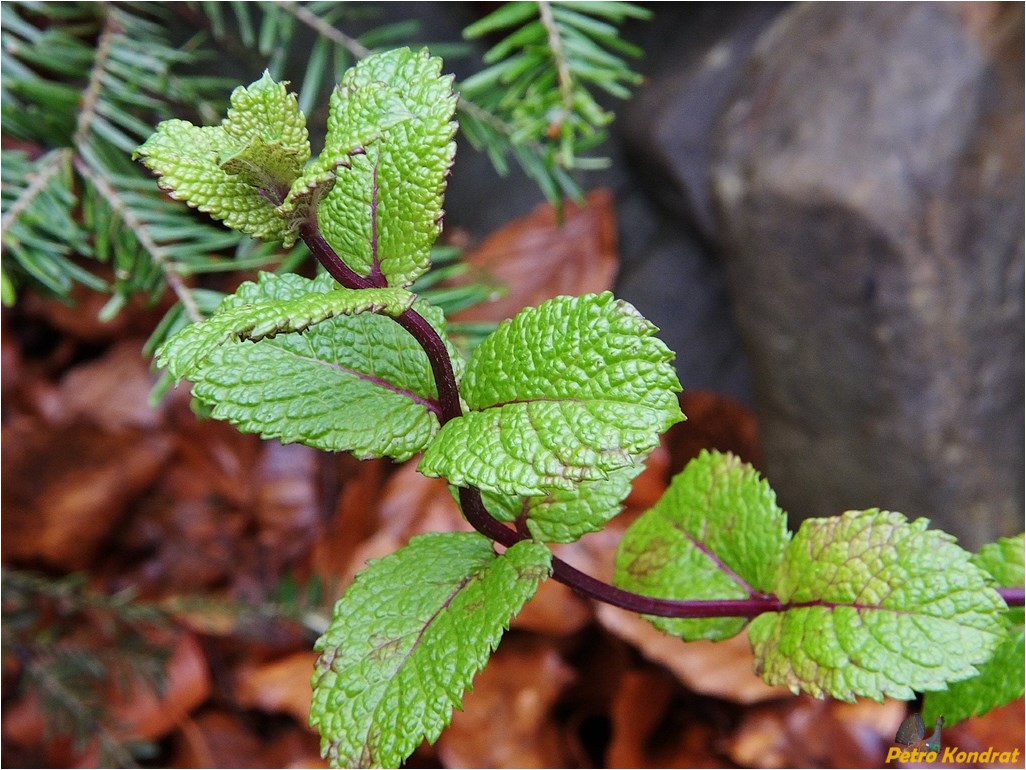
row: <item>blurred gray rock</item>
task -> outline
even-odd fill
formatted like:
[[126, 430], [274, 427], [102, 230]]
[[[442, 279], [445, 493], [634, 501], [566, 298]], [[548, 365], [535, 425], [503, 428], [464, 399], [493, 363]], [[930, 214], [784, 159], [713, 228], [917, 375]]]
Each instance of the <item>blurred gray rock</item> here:
[[721, 266], [699, 241], [671, 222], [660, 223], [642, 238], [624, 233], [644, 216], [637, 203], [625, 195], [617, 200], [621, 221], [621, 242], [640, 240], [639, 246], [621, 250], [635, 259], [625, 267], [616, 284], [616, 295], [631, 302], [660, 329], [659, 337], [677, 354], [675, 364], [685, 390], [700, 389], [714, 390], [750, 404], [752, 395], [749, 371], [737, 329], [731, 316], [725, 276]]
[[787, 5], [775, 3], [675, 3], [676, 14], [659, 10], [650, 28], [653, 38], [645, 41], [647, 80], [621, 112], [623, 142], [641, 183], [665, 209], [684, 218], [706, 244], [715, 242], [715, 221], [708, 189], [708, 177], [717, 120], [725, 106], [732, 87], [760, 33]]
[[631, 301], [661, 329], [661, 338], [678, 353], [677, 366], [685, 389], [712, 389], [751, 404], [752, 392], [749, 370], [731, 310], [724, 269], [715, 252], [715, 223], [707, 184], [715, 126], [735, 80], [759, 34], [787, 5], [768, 3], [683, 3], [655, 5], [653, 21], [639, 28], [636, 42], [645, 52], [645, 81], [628, 104], [620, 109], [619, 128], [630, 182], [617, 188], [621, 241], [622, 271], [616, 293]]
[[798, 516], [833, 515], [850, 508], [881, 507], [930, 518], [970, 547], [1021, 529], [1024, 491], [1023, 10], [1020, 4], [825, 4], [793, 5], [762, 35], [719, 127], [712, 172], [713, 191], [738, 321], [750, 355], [768, 475], [785, 507]]

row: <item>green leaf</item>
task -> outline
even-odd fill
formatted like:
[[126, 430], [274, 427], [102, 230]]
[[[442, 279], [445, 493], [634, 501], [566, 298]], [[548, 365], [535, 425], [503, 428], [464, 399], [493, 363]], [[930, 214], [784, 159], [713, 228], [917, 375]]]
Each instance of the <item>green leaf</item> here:
[[[950, 685], [945, 691], [927, 693], [924, 700], [923, 717], [931, 722], [943, 714], [949, 726], [969, 717], [977, 716], [1022, 697], [1024, 692], [1026, 649], [1026, 632], [1024, 628], [1024, 609], [1020, 606], [1008, 608], [1005, 614], [1008, 626], [1005, 636], [991, 658], [979, 666], [979, 675]], [[1001, 587], [1024, 586], [1024, 535], [1020, 534], [1011, 538], [1002, 538], [996, 542], [985, 545], [972, 560], [979, 567], [987, 571]]]
[[248, 144], [219, 153], [220, 167], [225, 172], [257, 190], [273, 191], [291, 183], [302, 168], [305, 159], [300, 151], [285, 147], [279, 142], [268, 142], [257, 136], [252, 138]]
[[[398, 316], [412, 305], [415, 296], [403, 289], [381, 289], [353, 290], [342, 288], [327, 274], [312, 281], [293, 274], [279, 275], [263, 272], [256, 283], [248, 282], [242, 285], [231, 300], [224, 302], [210, 319], [186, 327], [158, 352], [158, 364], [167, 368], [175, 379], [186, 377], [199, 368], [216, 348], [230, 341], [255, 341], [284, 333], [298, 332], [330, 318], [367, 312]], [[304, 293], [295, 294], [296, 288]]]
[[219, 126], [199, 127], [182, 120], [163, 121], [152, 136], [135, 152], [148, 167], [160, 176], [160, 184], [172, 197], [224, 221], [226, 226], [262, 239], [282, 239], [289, 245], [296, 239], [287, 221], [276, 211], [311, 155], [304, 115], [299, 110], [295, 95], [287, 92], [284, 84], [274, 82], [266, 71], [263, 77], [246, 88], [237, 88], [232, 94], [228, 115]]
[[[774, 588], [774, 579], [790, 538], [785, 513], [777, 506], [774, 492], [753, 468], [732, 455], [704, 451], [675, 476], [662, 498], [627, 530], [618, 547], [614, 583], [622, 588], [650, 596], [673, 599], [746, 599], [768, 594]], [[648, 617], [653, 624], [665, 632], [687, 640], [728, 638], [740, 632], [747, 622], [744, 618], [686, 619]]]
[[[325, 148], [316, 161], [309, 166], [304, 174], [293, 182], [290, 190], [278, 213], [288, 221], [293, 229], [319, 213], [320, 202], [333, 189], [341, 168], [351, 169], [354, 156], [364, 155], [368, 145], [381, 139], [385, 131], [403, 122], [416, 119], [415, 115], [408, 110], [399, 90], [379, 83], [372, 83], [365, 87], [345, 95], [339, 88], [332, 92], [329, 110], [328, 131]], [[330, 217], [321, 222], [331, 224]]]
[[460, 486], [471, 485], [487, 491], [523, 496], [546, 495], [554, 489], [571, 489], [579, 483], [604, 479], [613, 471], [636, 464], [657, 445], [659, 434], [683, 418], [675, 395], [681, 388], [671, 363], [673, 355], [654, 335], [657, 329], [628, 304], [607, 293], [577, 297], [556, 297], [505, 322], [474, 350], [460, 391], [472, 412], [448, 422], [422, 458], [419, 470], [429, 476], [441, 476]]
[[[325, 238], [351, 268], [361, 275], [382, 275], [392, 286], [406, 286], [424, 272], [430, 264], [430, 248], [441, 230], [443, 193], [455, 153], [453, 116], [456, 99], [452, 91], [452, 76], [441, 76], [442, 61], [423, 51], [416, 53], [404, 48], [367, 57], [346, 73], [332, 98], [326, 151], [331, 158], [349, 156], [351, 168], [338, 171], [335, 185], [324, 199], [319, 211], [320, 225]], [[362, 146], [363, 154], [351, 152]]]
[[551, 553], [541, 544], [522, 540], [499, 557], [493, 550], [491, 541], [476, 533], [428, 534], [413, 538], [407, 547], [367, 566], [337, 605], [331, 625], [315, 646], [322, 654], [315, 669], [311, 724], [320, 729], [322, 753], [334, 767], [397, 767], [424, 740], [435, 741], [476, 674], [484, 665], [510, 621], [550, 572]]
[[[333, 291], [327, 276], [313, 281], [294, 275], [264, 276], [260, 283], [244, 283], [237, 294], [225, 300], [207, 326], [193, 332], [189, 326], [168, 342], [160, 352], [160, 361], [170, 364], [177, 376], [189, 376], [196, 399], [212, 407], [212, 417], [228, 420], [244, 431], [333, 451], [351, 451], [360, 458], [386, 456], [403, 461], [423, 449], [439, 429], [437, 393], [427, 356], [414, 339], [390, 318], [370, 312], [339, 316], [338, 312], [367, 310], [376, 305], [395, 312], [409, 299], [402, 290]], [[459, 377], [462, 365], [457, 350], [446, 340], [444, 315], [422, 301], [414, 306], [434, 327], [445, 341]], [[255, 340], [241, 338], [271, 331], [278, 324], [306, 329], [289, 333], [284, 328]], [[247, 306], [256, 306], [253, 330], [244, 328], [250, 325]]]
[[489, 492], [481, 492], [486, 507], [493, 516], [504, 521], [514, 521], [523, 514], [526, 518], [526, 526], [534, 539], [548, 543], [572, 543], [587, 533], [601, 530], [622, 508], [622, 503], [630, 493], [633, 481], [645, 467], [638, 463], [611, 472], [607, 478], [580, 484], [571, 489], [554, 489], [544, 495], [525, 498]]
[[856, 697], [912, 699], [915, 690], [933, 690], [976, 674], [975, 666], [990, 658], [1004, 634], [1002, 599], [989, 585], [990, 579], [946, 533], [928, 529], [925, 518], [909, 523], [901, 514], [874, 510], [848, 512], [837, 518], [805, 520], [789, 547], [780, 572], [776, 594], [789, 607], [783, 612], [762, 614], [748, 628], [756, 657], [756, 667], [768, 683], [851, 701]]
[[980, 568], [985, 570], [991, 575], [998, 586], [1003, 587], [1017, 587], [1024, 586], [1024, 533], [1011, 537], [1000, 538], [998, 541], [984, 545], [978, 554], [972, 557], [973, 562]]

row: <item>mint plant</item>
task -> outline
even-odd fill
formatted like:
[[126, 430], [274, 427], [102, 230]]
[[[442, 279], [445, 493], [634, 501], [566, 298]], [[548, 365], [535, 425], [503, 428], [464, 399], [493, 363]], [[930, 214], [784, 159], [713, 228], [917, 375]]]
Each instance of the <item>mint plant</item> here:
[[972, 690], [974, 714], [1022, 694], [1022, 610], [1023, 592], [1022, 537], [1001, 542], [972, 557], [952, 537], [896, 513], [869, 509], [805, 522], [793, 537], [768, 483], [734, 456], [706, 451], [677, 475], [663, 498], [628, 529], [618, 552], [614, 585], [589, 577], [553, 555], [547, 544], [575, 541], [617, 514], [642, 463], [668, 428], [682, 419], [672, 355], [638, 311], [609, 294], [554, 298], [501, 324], [466, 360], [446, 338], [446, 317], [408, 289], [429, 268], [430, 248], [441, 230], [443, 193], [455, 153], [452, 80], [430, 53], [400, 49], [367, 57], [345, 74], [332, 96], [324, 150], [312, 160], [304, 116], [294, 96], [268, 76], [233, 93], [229, 113], [218, 127], [166, 120], [137, 153], [171, 195], [245, 233], [290, 243], [301, 239], [328, 273], [317, 278], [264, 274], [224, 300], [208, 320], [188, 326], [162, 346], [156, 359], [177, 379], [191, 380], [195, 399], [245, 431], [364, 457], [407, 459], [421, 453], [420, 472], [448, 480], [474, 532], [420, 535], [394, 554], [369, 564], [337, 604], [331, 626], [319, 641], [311, 723], [321, 729], [323, 754], [336, 766], [398, 766], [423, 739], [436, 740], [510, 622], [544, 580], [552, 577], [595, 599], [645, 614], [663, 631], [687, 639], [726, 639], [747, 627], [763, 679], [820, 697], [913, 698], [915, 690], [943, 692], [951, 682]]

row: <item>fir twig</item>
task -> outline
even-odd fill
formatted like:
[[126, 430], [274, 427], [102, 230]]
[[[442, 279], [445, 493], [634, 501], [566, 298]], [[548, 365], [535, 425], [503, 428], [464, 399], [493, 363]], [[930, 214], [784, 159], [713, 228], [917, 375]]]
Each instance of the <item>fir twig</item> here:
[[183, 306], [184, 310], [191, 321], [201, 321], [204, 317], [197, 305], [190, 290], [173, 267], [173, 255], [169, 249], [160, 245], [153, 237], [148, 226], [123, 199], [116, 189], [103, 178], [97, 174], [80, 158], [75, 158], [74, 165], [79, 174], [91, 184], [115, 214], [121, 218], [153, 262], [160, 268], [165, 280]]
[[11, 207], [5, 212], [0, 220], [0, 240], [6, 241], [8, 231], [14, 222], [32, 206], [38, 196], [44, 191], [51, 180], [59, 174], [71, 156], [70, 151], [66, 148], [52, 151], [40, 161], [41, 168], [27, 177], [28, 184], [20, 193]]
[[320, 36], [347, 49], [356, 59], [363, 59], [372, 52], [356, 39], [347, 35], [336, 27], [328, 23], [305, 7], [293, 0], [273, 0], [276, 5], [292, 15], [298, 20], [313, 30]]

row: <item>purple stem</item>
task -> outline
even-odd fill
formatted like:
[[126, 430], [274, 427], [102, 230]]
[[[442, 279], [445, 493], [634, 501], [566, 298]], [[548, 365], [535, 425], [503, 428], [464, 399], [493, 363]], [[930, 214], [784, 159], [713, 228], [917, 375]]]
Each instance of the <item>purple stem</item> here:
[[300, 236], [316, 258], [332, 277], [345, 288], [356, 289], [378, 288], [366, 278], [358, 274], [345, 264], [323, 237], [315, 220], [308, 220], [301, 225], [299, 231]]
[[1018, 606], [1023, 606], [1026, 601], [1026, 589], [1022, 585], [1017, 587], [1006, 587], [997, 589], [1002, 598], [1009, 607]]
[[[730, 617], [754, 617], [765, 612], [780, 611], [788, 606], [774, 596], [760, 596], [737, 600], [675, 600], [644, 596], [611, 585], [584, 573], [557, 557], [552, 557], [553, 578], [586, 596], [617, 607], [648, 615], [688, 619]], [[436, 385], [441, 412], [439, 417], [441, 425], [463, 414], [458, 389], [447, 348], [433, 327], [411, 307], [396, 319], [420, 344], [429, 359]], [[479, 489], [462, 486], [459, 490], [460, 505], [467, 520], [477, 531], [508, 548], [530, 536], [525, 531], [512, 529], [491, 516], [485, 507]], [[341, 285], [353, 289], [374, 288], [372, 281], [356, 273], [343, 262], [321, 235], [316, 222], [307, 222], [300, 228], [300, 235], [316, 258]], [[999, 588], [999, 593], [1009, 606], [1022, 606], [1024, 602], [1024, 588]]]

